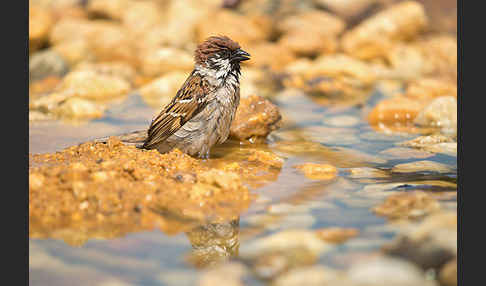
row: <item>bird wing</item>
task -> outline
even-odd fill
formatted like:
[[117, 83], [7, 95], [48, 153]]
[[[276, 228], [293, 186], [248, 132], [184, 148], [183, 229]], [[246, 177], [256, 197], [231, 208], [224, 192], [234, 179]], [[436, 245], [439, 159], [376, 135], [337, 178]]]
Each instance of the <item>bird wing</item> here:
[[204, 99], [210, 91], [209, 83], [193, 71], [176, 95], [171, 101], [151, 123], [148, 132], [148, 136], [142, 148], [151, 149], [158, 144], [164, 141], [178, 130], [188, 121], [199, 113], [205, 107], [206, 103]]

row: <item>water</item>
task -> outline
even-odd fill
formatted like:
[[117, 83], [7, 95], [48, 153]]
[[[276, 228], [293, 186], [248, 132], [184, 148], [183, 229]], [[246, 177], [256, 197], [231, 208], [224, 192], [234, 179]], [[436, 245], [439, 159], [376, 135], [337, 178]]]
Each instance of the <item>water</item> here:
[[[194, 285], [202, 268], [219, 259], [220, 252], [204, 252], [214, 246], [214, 240], [203, 240], [207, 236], [219, 238], [218, 243], [229, 246], [223, 253], [233, 259], [238, 259], [238, 249], [256, 238], [287, 229], [298, 228], [316, 229], [328, 227], [357, 228], [360, 234], [320, 257], [319, 263], [336, 268], [346, 269], [355, 260], [377, 250], [396, 236], [397, 228], [388, 224], [386, 219], [375, 215], [370, 208], [382, 202], [388, 192], [402, 192], [418, 189], [444, 194], [456, 194], [457, 158], [440, 154], [424, 159], [390, 159], [379, 153], [384, 150], [395, 147], [395, 143], [411, 139], [419, 135], [402, 134], [386, 135], [376, 131], [366, 123], [366, 111], [382, 96], [376, 92], [363, 106], [345, 105], [338, 107], [319, 105], [310, 96], [301, 96], [271, 99], [281, 108], [285, 126], [271, 135], [267, 146], [257, 146], [271, 151], [285, 158], [285, 162], [279, 173], [262, 181], [255, 180], [255, 185], [249, 184], [253, 193], [259, 197], [238, 220], [218, 225], [204, 225], [187, 232], [166, 234], [158, 230], [131, 233], [110, 239], [88, 237], [86, 242], [80, 246], [72, 246], [63, 240], [47, 239], [29, 239], [29, 282], [33, 285]], [[31, 123], [29, 130], [29, 150], [32, 154], [59, 151], [66, 147], [95, 138], [147, 128], [152, 116], [159, 111], [149, 107], [138, 95], [132, 95], [110, 109], [103, 118], [82, 124], [59, 122]], [[393, 174], [388, 170], [395, 165], [417, 160], [430, 160], [449, 165], [453, 171], [447, 174]], [[333, 164], [339, 171], [338, 177], [330, 181], [317, 181], [306, 178], [302, 173], [295, 169], [295, 165], [308, 162]], [[221, 160], [231, 161], [242, 149], [255, 147], [229, 142], [214, 149], [213, 154]], [[350, 175], [349, 168], [372, 167], [383, 171], [385, 177], [356, 178]], [[356, 122], [347, 126], [331, 126], [328, 121], [337, 116], [354, 117]], [[455, 210], [457, 203], [456, 196], [439, 197], [443, 208]], [[370, 187], [376, 184], [395, 184], [377, 191]], [[254, 279], [251, 284], [262, 285], [261, 281]], [[446, 182], [441, 186], [429, 181]]]

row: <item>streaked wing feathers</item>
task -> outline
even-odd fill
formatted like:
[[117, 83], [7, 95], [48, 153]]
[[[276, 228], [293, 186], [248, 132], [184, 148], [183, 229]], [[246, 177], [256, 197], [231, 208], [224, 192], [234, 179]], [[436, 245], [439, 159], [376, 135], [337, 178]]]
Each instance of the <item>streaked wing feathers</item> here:
[[151, 149], [160, 143], [164, 141], [178, 130], [188, 121], [200, 112], [205, 106], [205, 102], [204, 97], [211, 91], [208, 82], [199, 75], [194, 75], [194, 71], [188, 78], [172, 100], [152, 122], [148, 131], [148, 136], [144, 144], [143, 148]]

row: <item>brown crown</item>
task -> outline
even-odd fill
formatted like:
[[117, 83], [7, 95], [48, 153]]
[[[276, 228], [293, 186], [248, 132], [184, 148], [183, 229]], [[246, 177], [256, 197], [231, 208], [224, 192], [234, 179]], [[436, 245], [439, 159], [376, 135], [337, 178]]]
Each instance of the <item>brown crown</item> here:
[[239, 44], [226, 36], [212, 36], [207, 38], [203, 43], [199, 44], [195, 52], [195, 60], [197, 64], [201, 64], [206, 62], [207, 58], [213, 54], [223, 49], [228, 49], [231, 51], [233, 51], [240, 48]]

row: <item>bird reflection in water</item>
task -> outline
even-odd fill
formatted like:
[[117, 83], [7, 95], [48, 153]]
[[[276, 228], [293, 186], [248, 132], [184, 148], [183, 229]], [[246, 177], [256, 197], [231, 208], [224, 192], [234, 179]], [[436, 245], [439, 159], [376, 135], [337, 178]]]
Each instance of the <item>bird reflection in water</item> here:
[[218, 223], [210, 223], [198, 226], [187, 232], [186, 233], [193, 249], [191, 254], [189, 257], [189, 262], [198, 268], [201, 268], [214, 265], [227, 260], [233, 257], [237, 257], [239, 248], [239, 218], [228, 222]]

